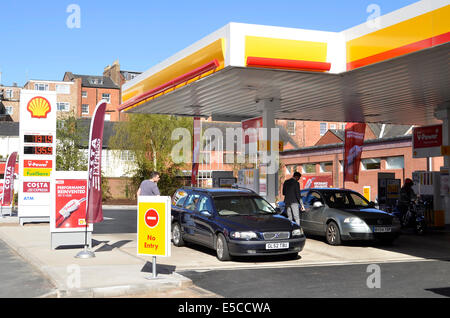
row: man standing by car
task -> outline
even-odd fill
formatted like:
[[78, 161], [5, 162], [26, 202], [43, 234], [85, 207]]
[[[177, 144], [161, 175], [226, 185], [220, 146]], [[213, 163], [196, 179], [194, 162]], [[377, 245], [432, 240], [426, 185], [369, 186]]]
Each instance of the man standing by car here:
[[288, 217], [291, 221], [295, 221], [300, 226], [300, 215], [299, 208], [302, 212], [306, 210], [305, 209], [301, 198], [299, 181], [302, 175], [298, 172], [295, 172], [292, 178], [284, 182], [282, 194], [285, 196], [284, 200]]
[[400, 198], [398, 202], [398, 208], [401, 214], [401, 219], [402, 223], [404, 218], [408, 210], [411, 201], [416, 199], [418, 197], [417, 196], [412, 187], [413, 187], [414, 183], [410, 178], [406, 178], [403, 186], [400, 191]]
[[152, 172], [149, 179], [142, 182], [137, 192], [137, 196], [159, 196], [160, 194], [157, 184], [160, 179], [160, 174], [157, 172]]

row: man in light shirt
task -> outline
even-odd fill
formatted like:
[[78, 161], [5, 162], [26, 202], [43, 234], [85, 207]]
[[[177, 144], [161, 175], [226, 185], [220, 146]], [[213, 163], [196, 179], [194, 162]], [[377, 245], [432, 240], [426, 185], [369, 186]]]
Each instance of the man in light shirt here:
[[149, 179], [142, 182], [137, 192], [137, 196], [159, 196], [160, 194], [159, 188], [158, 188], [157, 184], [160, 179], [160, 174], [157, 172], [152, 172]]

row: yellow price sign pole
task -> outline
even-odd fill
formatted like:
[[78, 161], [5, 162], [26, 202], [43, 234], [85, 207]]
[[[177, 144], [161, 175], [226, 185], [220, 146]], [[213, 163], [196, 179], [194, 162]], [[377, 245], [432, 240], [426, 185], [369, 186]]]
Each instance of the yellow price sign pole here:
[[171, 253], [171, 198], [168, 196], [139, 196], [138, 199], [137, 232], [137, 255], [153, 256], [152, 266], [153, 278], [156, 278], [156, 257], [170, 257]]

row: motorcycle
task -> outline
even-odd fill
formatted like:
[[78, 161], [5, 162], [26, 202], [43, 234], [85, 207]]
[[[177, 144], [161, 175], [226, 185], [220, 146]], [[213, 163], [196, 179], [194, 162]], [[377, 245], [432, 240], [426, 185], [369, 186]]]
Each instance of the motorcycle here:
[[414, 232], [419, 235], [425, 234], [427, 227], [425, 216], [425, 212], [427, 208], [426, 206], [426, 202], [419, 200], [414, 200], [416, 201], [411, 201], [406, 212], [403, 216], [398, 206], [392, 211], [395, 216], [400, 220], [401, 226], [403, 228], [414, 228]]

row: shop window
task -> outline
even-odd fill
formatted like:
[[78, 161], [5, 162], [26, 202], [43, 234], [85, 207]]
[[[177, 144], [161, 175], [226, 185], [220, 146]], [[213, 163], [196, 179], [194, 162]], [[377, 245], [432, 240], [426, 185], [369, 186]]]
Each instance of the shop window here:
[[394, 157], [387, 157], [386, 160], [386, 169], [403, 169], [404, 167], [404, 157], [402, 156], [398, 156]]
[[320, 164], [320, 171], [321, 173], [328, 172], [332, 172], [333, 170], [333, 163], [331, 162], [323, 162], [321, 163]]
[[304, 164], [303, 163], [302, 168], [303, 173], [316, 173], [316, 164]]
[[374, 170], [381, 169], [381, 159], [377, 158], [372, 158], [368, 159], [363, 159], [361, 160], [362, 166], [363, 167], [362, 170]]
[[296, 172], [298, 167], [296, 166], [298, 165], [286, 165], [286, 173], [287, 175], [291, 175], [295, 172]]

